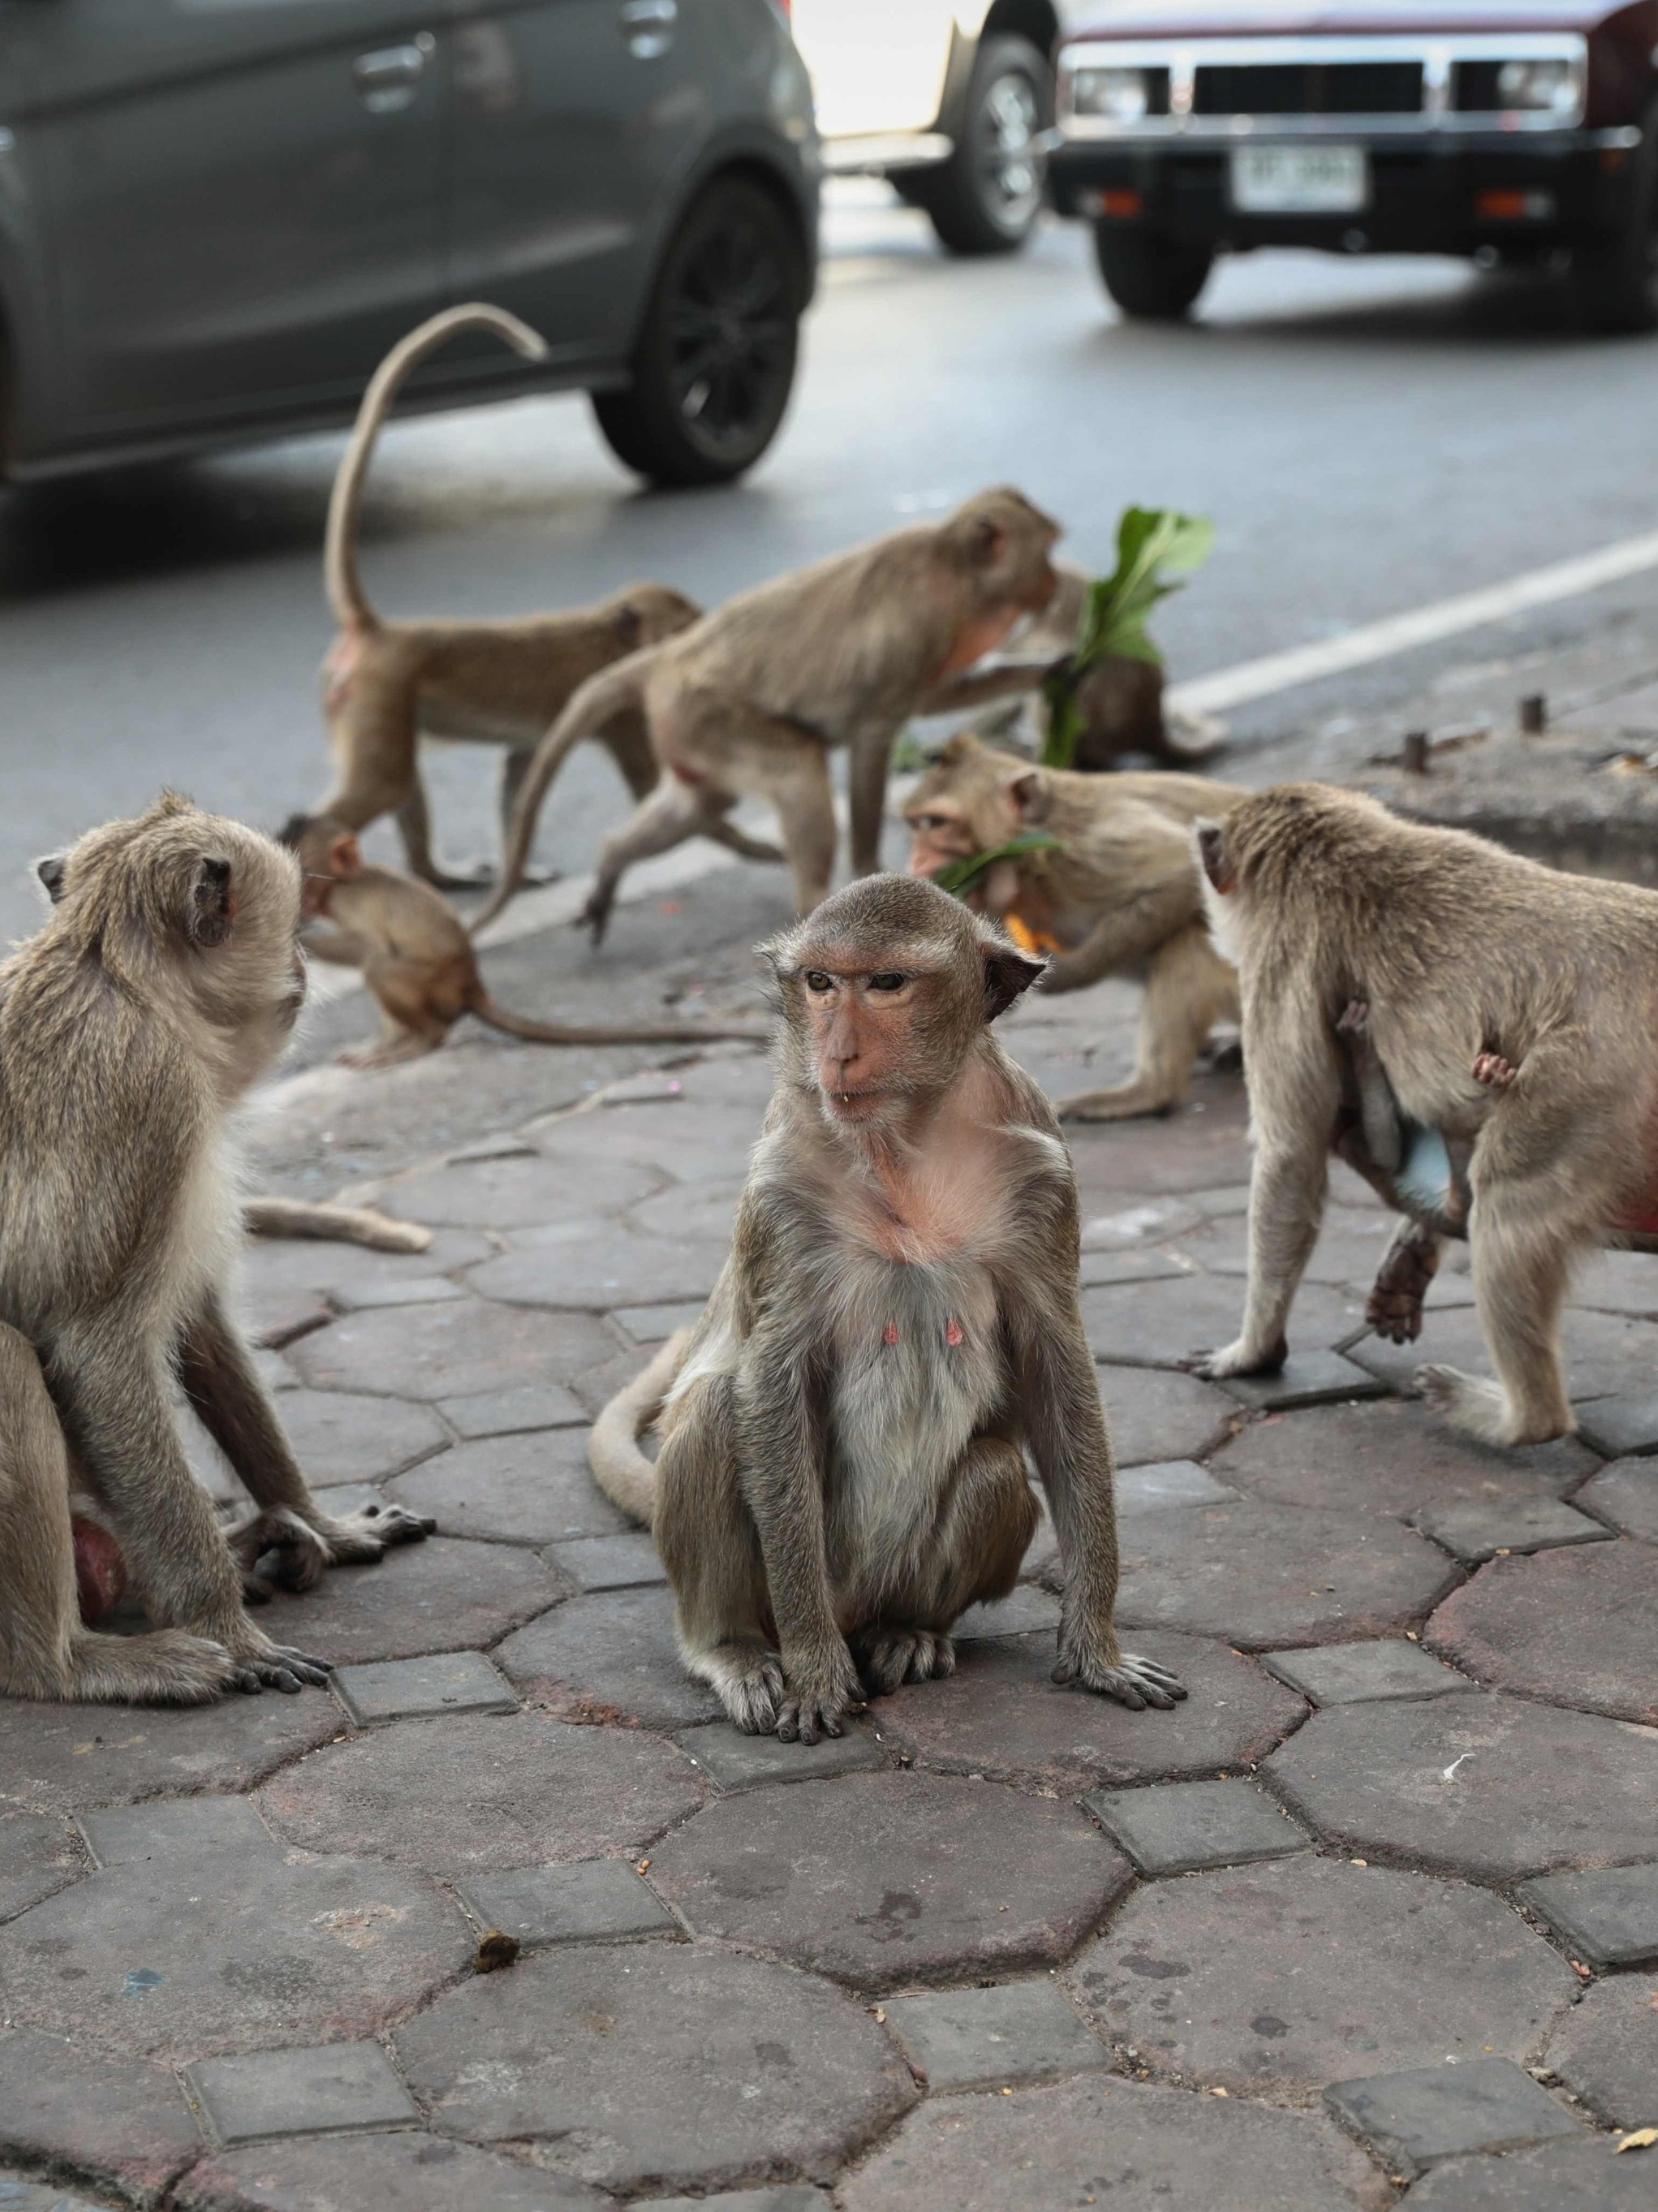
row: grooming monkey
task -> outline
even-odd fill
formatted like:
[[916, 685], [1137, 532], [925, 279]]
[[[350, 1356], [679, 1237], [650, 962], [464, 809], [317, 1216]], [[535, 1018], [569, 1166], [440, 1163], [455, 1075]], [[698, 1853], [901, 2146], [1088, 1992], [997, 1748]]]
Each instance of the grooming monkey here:
[[753, 1024], [682, 1022], [582, 1026], [537, 1021], [510, 1012], [492, 997], [483, 980], [471, 940], [459, 917], [438, 891], [401, 873], [363, 863], [355, 836], [327, 818], [301, 818], [285, 828], [281, 841], [295, 849], [302, 867], [301, 908], [307, 922], [326, 921], [331, 928], [306, 928], [301, 940], [308, 954], [339, 964], [358, 967], [382, 1010], [383, 1034], [376, 1046], [340, 1054], [344, 1064], [366, 1069], [419, 1057], [440, 1047], [456, 1020], [468, 1012], [500, 1031], [530, 1042], [563, 1045], [708, 1042], [729, 1036], [763, 1042], [765, 1032]]
[[1045, 663], [974, 671], [1023, 616], [1046, 606], [1056, 581], [1048, 556], [1060, 528], [1014, 489], [981, 492], [943, 522], [905, 529], [736, 597], [678, 635], [635, 654], [581, 687], [543, 741], [519, 792], [501, 883], [474, 927], [500, 911], [520, 884], [544, 793], [569, 751], [629, 705], [642, 711], [662, 776], [623, 830], [605, 842], [586, 921], [598, 940], [626, 867], [697, 835], [718, 836], [728, 810], [748, 793], [762, 794], [777, 809], [799, 913], [808, 912], [827, 895], [837, 842], [828, 754], [835, 744], [848, 746], [852, 867], [860, 876], [878, 868], [889, 757], [900, 728], [916, 713], [942, 712], [1032, 688], [1045, 672]]
[[1222, 818], [1245, 794], [1233, 787], [1179, 774], [1123, 772], [1108, 777], [1042, 769], [962, 733], [947, 743], [903, 808], [913, 838], [909, 872], [932, 878], [955, 861], [995, 851], [1031, 830], [1050, 834], [1056, 842], [993, 862], [969, 902], [1022, 927], [1034, 943], [1059, 946], [1036, 988], [1047, 993], [1075, 990], [1124, 970], [1142, 975], [1145, 989], [1136, 1068], [1127, 1085], [1060, 1101], [1060, 1119], [1104, 1121], [1167, 1111], [1185, 1098], [1195, 1060], [1215, 1022], [1238, 1019], [1237, 978], [1210, 939], [1189, 833], [1198, 817]]
[[[303, 997], [297, 864], [267, 839], [168, 795], [137, 820], [106, 824], [39, 869], [54, 906], [44, 927], [0, 966], [0, 1690], [44, 1698], [197, 1703], [229, 1687], [292, 1689], [325, 1680], [325, 1663], [272, 1642], [244, 1613], [241, 1564], [279, 1547], [300, 1585], [338, 1559], [370, 1559], [429, 1525], [398, 1509], [331, 1516], [313, 1501], [227, 1307], [224, 1286], [242, 1231], [225, 1142], [229, 1112], [287, 1039]], [[116, 1638], [84, 1631], [77, 1615], [70, 1487], [114, 1536], [158, 1632]], [[233, 1548], [186, 1462], [169, 1394], [174, 1377], [256, 1503]]]
[[[988, 1026], [1042, 971], [992, 926], [926, 882], [890, 874], [851, 884], [762, 950], [778, 1006], [777, 1082], [720, 1281], [695, 1330], [673, 1340], [599, 1418], [589, 1451], [599, 1486], [628, 1513], [649, 1522], [677, 1595], [680, 1649], [689, 1672], [714, 1687], [739, 1729], [813, 1743], [869, 1695], [952, 1671], [951, 1625], [967, 1606], [1010, 1591], [1037, 1521], [1026, 1455], [1048, 1491], [1064, 1564], [1064, 1595], [1055, 1676], [1139, 1708], [1169, 1705], [1186, 1692], [1163, 1668], [1120, 1650], [1113, 1620], [1118, 1571], [1110, 1443], [1078, 1304], [1078, 1204], [1069, 1160], [1042, 1093], [997, 1045]], [[662, 1440], [653, 1468], [636, 1439], [655, 1420]]]
[[[1575, 1426], [1562, 1370], [1558, 1320], [1572, 1261], [1596, 1243], [1651, 1243], [1658, 1224], [1658, 1055], [1652, 1017], [1658, 978], [1658, 895], [1628, 884], [1560, 873], [1468, 835], [1404, 823], [1364, 796], [1303, 784], [1253, 796], [1196, 833], [1216, 938], [1237, 962], [1256, 1155], [1252, 1183], [1247, 1303], [1241, 1336], [1200, 1363], [1212, 1376], [1262, 1372], [1283, 1362], [1288, 1310], [1319, 1228], [1333, 1139], [1371, 1157], [1376, 1185], [1412, 1212], [1382, 1273], [1406, 1247], [1430, 1276], [1439, 1235], [1466, 1218], [1478, 1310], [1498, 1379], [1494, 1384], [1439, 1365], [1418, 1371], [1422, 1394], [1455, 1428], [1491, 1445], [1518, 1445], [1557, 1438]], [[1400, 1119], [1395, 1165], [1379, 1164], [1389, 1097]], [[1366, 1042], [1356, 1062], [1349, 1040], [1357, 1028]], [[1466, 1211], [1455, 1187], [1466, 1156]]]
[[[337, 768], [336, 787], [315, 811], [359, 831], [386, 813], [396, 813], [410, 868], [439, 889], [473, 888], [489, 878], [446, 874], [433, 860], [427, 801], [417, 769], [418, 736], [495, 744], [504, 747], [502, 831], [511, 821], [513, 797], [537, 742], [580, 683], [621, 657], [688, 627], [701, 611], [677, 592], [653, 584], [637, 585], [590, 608], [504, 622], [385, 622], [368, 604], [357, 571], [356, 546], [364, 481], [378, 432], [404, 379], [416, 364], [462, 330], [489, 330], [530, 359], [545, 356], [545, 343], [518, 318], [490, 307], [472, 304], [444, 312], [417, 327], [387, 354], [369, 385], [331, 495], [325, 558], [325, 586], [339, 632], [323, 665], [325, 704]], [[637, 799], [655, 783], [657, 769], [638, 713], [623, 709], [598, 730]]]

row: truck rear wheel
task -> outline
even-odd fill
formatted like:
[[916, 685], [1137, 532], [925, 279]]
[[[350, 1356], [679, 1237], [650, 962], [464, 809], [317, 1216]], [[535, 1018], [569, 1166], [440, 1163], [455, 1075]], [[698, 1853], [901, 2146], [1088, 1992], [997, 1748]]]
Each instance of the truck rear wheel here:
[[1184, 242], [1153, 231], [1097, 222], [1094, 231], [1096, 261], [1106, 291], [1125, 314], [1137, 319], [1177, 320], [1184, 318], [1201, 292], [1212, 270], [1215, 253], [1212, 247]]
[[1658, 121], [1649, 115], [1637, 162], [1631, 202], [1623, 230], [1609, 240], [1573, 249], [1570, 283], [1580, 318], [1588, 329], [1607, 334], [1643, 332], [1658, 328]]
[[899, 188], [905, 199], [926, 211], [941, 243], [954, 254], [970, 255], [1011, 252], [1022, 246], [1035, 225], [1042, 206], [1043, 168], [1036, 139], [1052, 114], [1052, 75], [1047, 59], [1028, 40], [1001, 34], [982, 41], [963, 104], [957, 149], [944, 165], [905, 173]]

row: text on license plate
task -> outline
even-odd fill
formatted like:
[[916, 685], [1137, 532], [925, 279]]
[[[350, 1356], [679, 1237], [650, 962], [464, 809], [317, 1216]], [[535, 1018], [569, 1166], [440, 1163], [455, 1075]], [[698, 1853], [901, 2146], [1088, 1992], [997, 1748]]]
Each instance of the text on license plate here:
[[1239, 212], [1265, 214], [1339, 214], [1359, 211], [1370, 203], [1370, 182], [1367, 157], [1363, 148], [1345, 145], [1296, 146], [1250, 145], [1231, 149], [1230, 185], [1232, 204]]

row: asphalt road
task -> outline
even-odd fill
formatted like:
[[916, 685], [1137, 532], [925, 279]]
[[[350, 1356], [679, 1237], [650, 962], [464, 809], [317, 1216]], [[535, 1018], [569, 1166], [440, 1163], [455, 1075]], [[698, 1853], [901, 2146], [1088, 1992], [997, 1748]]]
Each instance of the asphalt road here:
[[[1190, 328], [1124, 327], [1102, 299], [1083, 231], [1052, 223], [1017, 260], [953, 264], [938, 252], [922, 220], [872, 186], [844, 187], [827, 221], [828, 257], [794, 410], [773, 453], [744, 487], [697, 495], [645, 495], [608, 457], [579, 398], [527, 400], [394, 428], [384, 439], [367, 503], [366, 573], [384, 609], [502, 615], [583, 600], [641, 576], [661, 576], [708, 601], [1004, 479], [1017, 482], [1066, 522], [1073, 557], [1108, 567], [1117, 514], [1131, 500], [1213, 515], [1219, 544], [1209, 568], [1160, 618], [1174, 673], [1196, 676], [1600, 546], [1658, 523], [1658, 412], [1649, 404], [1658, 340], [1589, 341], [1573, 333], [1559, 290], [1546, 283], [1482, 280], [1451, 264], [1264, 255], [1224, 265]], [[0, 682], [7, 799], [0, 823], [0, 938], [27, 929], [36, 911], [27, 864], [94, 820], [141, 806], [163, 782], [264, 824], [321, 792], [325, 770], [313, 675], [330, 635], [318, 580], [322, 520], [340, 441], [313, 437], [210, 462], [0, 499]], [[542, 855], [565, 871], [583, 867], [624, 796], [606, 760], [580, 757], [560, 784]], [[436, 749], [430, 758], [443, 847], [452, 855], [492, 849], [493, 763], [484, 749]], [[1352, 678], [1344, 689], [1366, 705], [1422, 682], [1422, 654]], [[1246, 737], [1281, 733], [1299, 709], [1294, 698], [1257, 705], [1238, 720]], [[1591, 599], [1551, 611], [1552, 636], [1591, 628], [1606, 610]]]

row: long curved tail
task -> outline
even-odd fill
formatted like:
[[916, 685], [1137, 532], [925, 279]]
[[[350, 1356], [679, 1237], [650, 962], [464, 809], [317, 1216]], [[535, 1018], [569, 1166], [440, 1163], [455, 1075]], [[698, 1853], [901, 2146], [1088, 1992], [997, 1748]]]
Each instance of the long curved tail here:
[[659, 1416], [691, 1339], [691, 1330], [681, 1330], [666, 1341], [642, 1372], [605, 1405], [591, 1431], [588, 1447], [589, 1465], [600, 1490], [629, 1516], [647, 1527], [653, 1522], [656, 1497], [656, 1471], [640, 1448], [639, 1438]]
[[474, 938], [507, 905], [522, 884], [534, 839], [540, 806], [563, 761], [582, 739], [594, 734], [622, 708], [642, 705], [644, 677], [660, 647], [653, 644], [641, 648], [595, 673], [578, 687], [539, 744], [517, 795], [498, 887], [469, 927]]
[[695, 1043], [730, 1039], [763, 1043], [768, 1041], [768, 1030], [758, 1024], [700, 1022], [599, 1025], [573, 1025], [541, 1022], [519, 1015], [502, 1006], [485, 990], [471, 1004], [471, 1012], [499, 1030], [526, 1041], [556, 1045], [588, 1046], [640, 1043]]
[[378, 1210], [276, 1197], [249, 1198], [243, 1204], [244, 1226], [250, 1235], [269, 1237], [304, 1237], [347, 1242], [380, 1250], [410, 1253], [426, 1250], [434, 1240], [432, 1229], [384, 1214]]
[[419, 325], [391, 349], [374, 374], [361, 404], [350, 441], [333, 484], [326, 526], [325, 559], [325, 589], [335, 619], [343, 627], [360, 627], [375, 621], [374, 614], [363, 592], [356, 564], [356, 544], [363, 484], [377, 435], [401, 385], [413, 368], [459, 331], [474, 328], [490, 330], [528, 359], [544, 359], [549, 351], [544, 339], [515, 316], [484, 303], [472, 303], [444, 311]]

